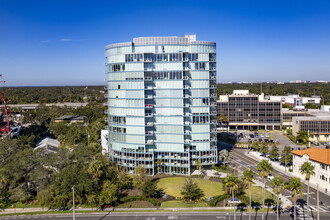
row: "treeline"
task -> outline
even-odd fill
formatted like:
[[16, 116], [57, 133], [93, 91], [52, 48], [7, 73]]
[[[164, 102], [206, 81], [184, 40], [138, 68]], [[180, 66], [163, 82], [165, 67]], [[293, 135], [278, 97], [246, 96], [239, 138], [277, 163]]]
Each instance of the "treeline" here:
[[1, 90], [6, 94], [7, 104], [44, 103], [72, 102], [93, 102], [100, 103], [105, 102], [104, 93], [104, 86], [64, 86], [62, 87], [12, 87], [2, 88]]
[[279, 95], [298, 94], [301, 96], [305, 96], [309, 97], [314, 95], [319, 96], [323, 99], [325, 104], [330, 104], [330, 84], [318, 83], [287, 83], [283, 84], [269, 83], [250, 83], [248, 84], [217, 84], [217, 95], [232, 94], [233, 90], [248, 90], [254, 94], [260, 94], [261, 90], [266, 95]]

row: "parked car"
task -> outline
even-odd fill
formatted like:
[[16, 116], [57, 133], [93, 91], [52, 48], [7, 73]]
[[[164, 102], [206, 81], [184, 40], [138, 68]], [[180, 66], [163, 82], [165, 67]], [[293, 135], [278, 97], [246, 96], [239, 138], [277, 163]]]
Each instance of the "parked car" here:
[[271, 142], [268, 140], [270, 139], [268, 139], [263, 140], [267, 143]]
[[261, 142], [264, 140], [260, 138], [258, 139], [260, 143]]
[[250, 138], [254, 138], [254, 135], [252, 134], [251, 133]]
[[269, 138], [269, 134], [267, 132], [265, 135], [266, 138]]
[[249, 141], [247, 142], [252, 143], [252, 140], [250, 139], [247, 140]]
[[264, 135], [262, 134], [259, 136], [262, 138], [264, 138]]
[[274, 143], [274, 140], [272, 139], [270, 139], [270, 143]]
[[320, 144], [320, 143], [316, 141], [315, 143], [314, 141], [314, 145], [319, 146]]
[[259, 135], [257, 134], [254, 136], [257, 138], [259, 138]]
[[274, 179], [274, 176], [273, 175], [269, 173], [267, 178], [270, 180]]

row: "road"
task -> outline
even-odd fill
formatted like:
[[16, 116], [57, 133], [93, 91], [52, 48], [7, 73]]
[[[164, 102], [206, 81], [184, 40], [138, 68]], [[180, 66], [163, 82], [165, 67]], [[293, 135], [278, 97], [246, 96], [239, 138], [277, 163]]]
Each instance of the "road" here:
[[[76, 217], [77, 220], [108, 220], [106, 219], [117, 220], [170, 220], [183, 219], [190, 220], [229, 219], [233, 219], [233, 213], [204, 213], [188, 212], [183, 213], [110, 213], [109, 215], [103, 214], [77, 214]], [[33, 216], [16, 216], [0, 217], [0, 220], [26, 219], [33, 220], [44, 220], [49, 219], [68, 220], [72, 220], [72, 215], [35, 215]], [[236, 215], [237, 219], [242, 220], [248, 219], [248, 214], [244, 213], [237, 213]], [[270, 220], [275, 220], [277, 216], [273, 213], [268, 213], [265, 217], [265, 219]], [[281, 215], [280, 220], [291, 220], [290, 214], [286, 213]], [[250, 218], [254, 220], [258, 220], [261, 219], [261, 213], [258, 213], [256, 216], [255, 213]], [[320, 213], [320, 220], [329, 219], [327, 213]], [[310, 220], [314, 218], [306, 218], [303, 216], [298, 216], [297, 219], [300, 220]]]
[[[257, 174], [260, 174], [256, 170], [258, 161], [247, 156], [243, 153], [247, 150], [243, 149], [235, 149], [232, 151], [233, 161], [239, 169], [243, 171], [247, 168], [249, 168]], [[299, 200], [299, 203], [297, 208], [298, 212], [307, 214], [311, 216], [316, 215], [317, 205], [317, 198], [316, 190], [310, 186], [310, 200], [311, 210], [307, 211], [306, 207], [306, 203], [307, 185], [304, 185], [304, 190], [305, 194], [303, 198]], [[326, 213], [329, 220], [330, 218], [330, 196], [322, 192], [319, 192], [320, 200], [323, 204], [320, 207], [320, 212]], [[273, 176], [280, 176], [284, 181], [288, 181], [291, 177], [285, 173], [275, 170], [273, 172]], [[290, 198], [291, 196], [291, 192], [287, 190], [283, 190], [282, 193], [285, 197]], [[254, 176], [260, 181], [262, 180], [258, 175]], [[269, 181], [267, 181], [267, 187], [269, 187]]]

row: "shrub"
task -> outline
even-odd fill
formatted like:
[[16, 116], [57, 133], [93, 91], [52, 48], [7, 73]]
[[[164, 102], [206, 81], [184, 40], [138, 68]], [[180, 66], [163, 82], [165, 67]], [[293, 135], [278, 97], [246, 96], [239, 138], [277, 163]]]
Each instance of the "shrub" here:
[[209, 204], [211, 205], [209, 206], [213, 206], [213, 207], [217, 205], [217, 203], [225, 199], [229, 198], [229, 195], [227, 194], [222, 194], [224, 195], [220, 195], [213, 197]]
[[143, 196], [127, 196], [129, 197], [125, 197], [121, 199], [120, 200], [121, 203], [125, 203], [135, 201], [147, 201], [151, 203], [155, 206], [160, 206], [161, 203], [156, 199], [154, 198], [147, 198]]

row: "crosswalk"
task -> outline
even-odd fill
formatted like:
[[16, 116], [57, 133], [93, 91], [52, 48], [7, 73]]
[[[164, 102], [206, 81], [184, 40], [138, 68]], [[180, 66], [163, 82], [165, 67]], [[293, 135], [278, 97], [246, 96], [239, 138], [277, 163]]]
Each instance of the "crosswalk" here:
[[[314, 220], [315, 218], [315, 216], [314, 217], [312, 216], [310, 211], [307, 211], [307, 208], [303, 209], [303, 208], [299, 206], [295, 207], [297, 208], [297, 218], [301, 220]], [[322, 212], [330, 212], [330, 209], [326, 207], [319, 207], [319, 211]], [[311, 209], [314, 214], [315, 215], [316, 215], [317, 210], [317, 206], [310, 206]]]

